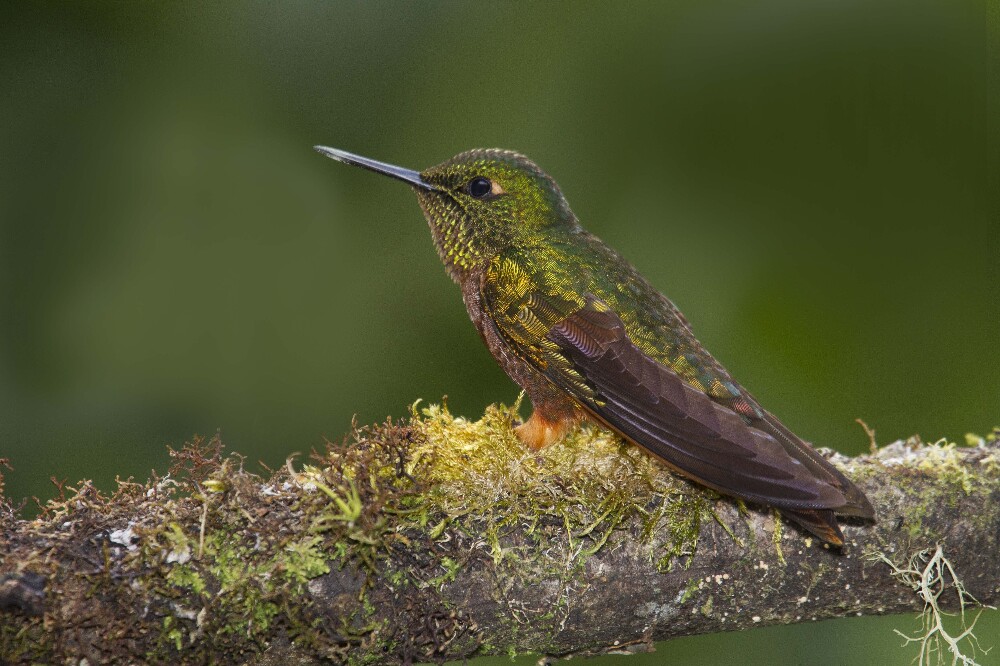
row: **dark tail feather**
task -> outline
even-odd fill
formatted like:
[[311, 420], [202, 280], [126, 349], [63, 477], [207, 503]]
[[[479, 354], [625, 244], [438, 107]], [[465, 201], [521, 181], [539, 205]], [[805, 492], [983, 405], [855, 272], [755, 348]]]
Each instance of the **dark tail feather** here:
[[794, 511], [786, 509], [781, 509], [782, 515], [795, 522], [811, 533], [830, 545], [837, 547], [842, 547], [844, 543], [844, 537], [838, 525], [834, 512], [830, 510], [806, 510]]
[[766, 413], [763, 422], [755, 425], [775, 436], [785, 447], [789, 454], [807, 466], [818, 478], [823, 478], [840, 490], [847, 502], [842, 506], [835, 509], [836, 514], [851, 516], [874, 520], [875, 516], [873, 508], [865, 494], [830, 462], [792, 432], [770, 413]]

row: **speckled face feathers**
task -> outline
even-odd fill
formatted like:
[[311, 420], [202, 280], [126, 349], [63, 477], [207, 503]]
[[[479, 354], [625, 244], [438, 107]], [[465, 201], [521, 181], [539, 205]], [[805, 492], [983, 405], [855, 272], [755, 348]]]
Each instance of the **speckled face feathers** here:
[[500, 253], [514, 245], [529, 245], [544, 242], [544, 230], [556, 225], [576, 225], [576, 219], [557, 184], [528, 158], [516, 152], [496, 149], [477, 149], [462, 153], [419, 174], [423, 181], [435, 187], [434, 191], [415, 188], [422, 208], [432, 231], [437, 249], [450, 274], [457, 280], [477, 267], [481, 267]]

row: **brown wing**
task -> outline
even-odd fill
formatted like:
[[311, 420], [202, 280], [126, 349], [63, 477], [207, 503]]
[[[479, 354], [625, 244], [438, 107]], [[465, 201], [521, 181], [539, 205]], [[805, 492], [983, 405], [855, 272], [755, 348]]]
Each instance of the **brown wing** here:
[[[541, 272], [529, 272], [516, 260], [501, 257], [492, 264], [480, 283], [485, 311], [498, 334], [518, 357], [532, 366], [604, 424], [652, 452], [679, 472], [723, 493], [781, 508], [786, 515], [827, 541], [837, 544], [843, 542], [833, 511], [871, 517], [871, 509], [863, 495], [827, 461], [768, 414], [718, 367], [719, 382], [714, 382], [715, 375], [694, 382], [638, 346], [613, 308], [587, 290], [578, 290], [580, 279], [558, 273], [558, 263]], [[702, 387], [717, 384], [730, 387], [728, 391], [707, 391]], [[706, 372], [715, 365], [702, 363]]]
[[[681, 473], [723, 493], [778, 507], [788, 516], [828, 542], [839, 545], [843, 542], [834, 512], [871, 517], [871, 508], [863, 494], [835, 468], [770, 415], [751, 420], [686, 383], [671, 369], [645, 354], [631, 341], [619, 315], [591, 295], [586, 297], [585, 305], [555, 324], [546, 336], [567, 363], [547, 363], [541, 370], [549, 379], [569, 393], [602, 422], [652, 452]], [[589, 390], [578, 391], [580, 376]]]
[[770, 433], [775, 439], [785, 447], [787, 452], [807, 466], [814, 475], [835, 486], [842, 492], [847, 500], [846, 504], [836, 508], [836, 514], [874, 519], [874, 510], [864, 493], [812, 447], [803, 441], [770, 413], [765, 412], [762, 419], [752, 421], [752, 426]]

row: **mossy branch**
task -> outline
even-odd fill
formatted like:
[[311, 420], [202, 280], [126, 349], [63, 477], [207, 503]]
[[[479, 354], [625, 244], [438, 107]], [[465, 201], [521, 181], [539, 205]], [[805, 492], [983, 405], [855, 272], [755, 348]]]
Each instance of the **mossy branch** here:
[[[860, 458], [833, 457], [867, 493], [878, 512], [878, 524], [847, 523], [844, 551], [832, 551], [760, 507], [746, 507], [678, 479], [638, 450], [597, 429], [582, 429], [565, 443], [536, 454], [526, 452], [510, 433], [511, 410], [492, 407], [478, 423], [452, 417], [444, 408], [431, 407], [406, 422], [356, 429], [343, 445], [330, 445], [306, 464], [291, 459], [286, 467], [263, 475], [249, 473], [238, 455], [223, 456], [219, 442], [198, 440], [175, 452], [172, 472], [143, 484], [123, 482], [112, 496], [101, 495], [88, 481], [67, 489], [34, 520], [19, 519], [7, 503], [0, 507], [0, 663], [158, 663], [363, 664], [435, 661], [487, 654], [533, 653], [559, 655], [644, 650], [669, 637], [823, 618], [922, 610], [932, 592], [936, 611], [977, 601], [995, 605], [1000, 592], [1000, 445], [995, 434], [968, 447], [901, 441]], [[933, 553], [935, 577], [917, 581], [921, 550]]]

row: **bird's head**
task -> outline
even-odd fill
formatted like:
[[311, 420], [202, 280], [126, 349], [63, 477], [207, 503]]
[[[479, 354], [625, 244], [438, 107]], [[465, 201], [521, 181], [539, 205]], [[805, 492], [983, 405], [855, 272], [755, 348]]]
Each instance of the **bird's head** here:
[[406, 182], [413, 187], [431, 229], [438, 252], [452, 276], [458, 279], [486, 263], [499, 253], [512, 247], [543, 243], [550, 232], [576, 227], [577, 222], [557, 184], [528, 158], [515, 152], [496, 149], [479, 149], [467, 151], [421, 172], [412, 171], [334, 149], [317, 146], [319, 152], [339, 161], [371, 170]]

